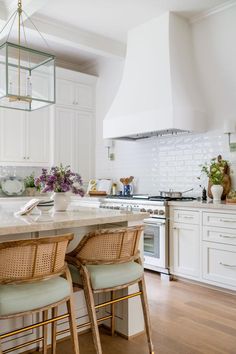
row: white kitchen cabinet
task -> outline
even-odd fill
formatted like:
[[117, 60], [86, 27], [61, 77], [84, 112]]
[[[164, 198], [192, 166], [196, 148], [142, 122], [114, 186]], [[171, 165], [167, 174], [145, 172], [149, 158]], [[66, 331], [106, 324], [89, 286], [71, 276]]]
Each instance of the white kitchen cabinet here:
[[[27, 166], [48, 166], [61, 163], [70, 165], [74, 169], [80, 172], [84, 180], [87, 181], [94, 176], [93, 170], [94, 160], [94, 109], [94, 97], [96, 77], [65, 69], [57, 68], [57, 104], [31, 112], [26, 112], [0, 108], [0, 165]], [[49, 88], [45, 83], [45, 78], [43, 74], [34, 78], [33, 86], [34, 90], [43, 94], [48, 95]]]
[[12, 163], [16, 164], [19, 163], [26, 162], [26, 121], [25, 112], [7, 109], [2, 109], [0, 110], [1, 114], [1, 129], [0, 133], [1, 145], [1, 163]]
[[0, 134], [1, 138], [1, 152], [0, 156], [2, 165], [31, 165], [44, 166], [50, 163], [51, 154], [49, 145], [50, 125], [50, 108], [47, 107], [40, 110], [32, 112], [28, 112], [6, 109], [1, 109], [1, 130]]
[[85, 183], [93, 176], [94, 154], [94, 141], [93, 137], [94, 133], [94, 124], [93, 113], [75, 110], [60, 106], [55, 107], [55, 145], [54, 149], [55, 153], [54, 158], [54, 163], [57, 164], [61, 163], [64, 165], [70, 165], [73, 170], [80, 173]]
[[94, 127], [95, 125], [92, 113], [85, 112], [79, 111], [76, 116], [76, 140], [77, 144], [76, 155], [76, 166], [83, 179], [84, 182], [88, 182], [92, 178], [94, 177], [94, 161], [95, 147], [94, 140], [95, 142], [94, 135], [95, 131]]
[[57, 93], [56, 100], [57, 104], [71, 107], [73, 109], [87, 109], [89, 110], [93, 109], [94, 104], [93, 103], [93, 89], [94, 88], [89, 85], [78, 83], [75, 81], [64, 79], [58, 79], [57, 82]]
[[174, 274], [182, 276], [189, 276], [194, 278], [198, 278], [200, 273], [200, 243], [199, 226], [195, 225], [180, 223], [174, 223], [171, 228], [171, 258], [172, 262], [171, 267]]
[[31, 163], [37, 163], [37, 165], [49, 165], [51, 160], [50, 136], [51, 132], [51, 107], [46, 107], [39, 110], [27, 113], [27, 156], [27, 160]]
[[220, 286], [225, 285], [230, 286], [236, 288], [236, 246], [221, 244], [210, 242], [203, 242], [203, 278], [206, 280], [214, 283], [214, 285], [218, 285]]
[[223, 212], [217, 211], [219, 212], [203, 212], [203, 232], [202, 236], [203, 242], [203, 264], [202, 275], [204, 280], [212, 284], [220, 286], [227, 286], [234, 289], [236, 288], [236, 218], [235, 213]]
[[58, 164], [62, 163], [64, 165], [70, 165], [74, 170], [75, 166], [75, 145], [74, 147], [75, 141], [75, 117], [76, 113], [73, 110], [63, 107], [56, 106], [55, 110], [54, 125], [54, 138], [55, 142], [54, 151], [54, 164], [58, 165]]
[[203, 283], [227, 289], [236, 290], [236, 216], [235, 211], [229, 210], [220, 205], [212, 210], [206, 208], [204, 204], [199, 203], [199, 208], [190, 208], [178, 206], [170, 207], [170, 268], [171, 274], [185, 278], [199, 281]]

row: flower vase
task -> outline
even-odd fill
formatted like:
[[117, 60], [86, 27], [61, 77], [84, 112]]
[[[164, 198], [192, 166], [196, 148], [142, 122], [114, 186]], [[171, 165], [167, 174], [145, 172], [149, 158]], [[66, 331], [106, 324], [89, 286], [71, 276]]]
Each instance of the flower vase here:
[[211, 190], [213, 198], [213, 202], [215, 203], [219, 203], [221, 202], [221, 198], [223, 191], [223, 186], [221, 185], [212, 185], [211, 188]]
[[70, 197], [67, 193], [61, 192], [54, 192], [52, 198], [54, 201], [54, 210], [57, 211], [66, 211], [70, 202]]

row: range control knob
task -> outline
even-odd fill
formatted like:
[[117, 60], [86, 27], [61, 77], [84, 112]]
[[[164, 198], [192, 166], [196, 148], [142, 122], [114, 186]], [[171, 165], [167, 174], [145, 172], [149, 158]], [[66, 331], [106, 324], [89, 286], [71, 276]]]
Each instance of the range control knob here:
[[141, 208], [140, 211], [141, 212], [146, 212], [146, 209], [145, 208]]
[[159, 213], [159, 210], [157, 208], [156, 211], [155, 209], [153, 213], [156, 215], [160, 214]]
[[164, 215], [165, 213], [165, 211], [163, 210], [159, 210], [159, 215]]
[[153, 214], [153, 210], [151, 209], [147, 209], [147, 213], [148, 212], [151, 214]]

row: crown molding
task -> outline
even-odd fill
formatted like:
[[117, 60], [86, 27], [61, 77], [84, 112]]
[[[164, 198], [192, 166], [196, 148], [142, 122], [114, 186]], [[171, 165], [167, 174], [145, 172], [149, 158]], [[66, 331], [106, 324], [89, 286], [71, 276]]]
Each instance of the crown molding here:
[[201, 13], [190, 18], [189, 22], [192, 23], [200, 22], [201, 21], [206, 18], [218, 13], [222, 12], [232, 7], [236, 6], [236, 1], [234, 0], [228, 0], [230, 1], [226, 1], [222, 4], [214, 7], [208, 10], [204, 11], [201, 12]]

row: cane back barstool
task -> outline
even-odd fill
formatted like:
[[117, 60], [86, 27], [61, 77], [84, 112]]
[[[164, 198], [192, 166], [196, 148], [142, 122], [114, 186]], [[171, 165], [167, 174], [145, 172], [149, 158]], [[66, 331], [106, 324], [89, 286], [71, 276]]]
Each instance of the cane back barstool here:
[[[23, 328], [0, 335], [0, 341], [13, 335], [25, 332], [30, 329], [38, 328], [42, 326], [43, 330], [43, 336], [11, 348], [1, 352], [1, 342], [0, 345], [0, 353], [4, 353], [21, 348], [34, 343], [43, 342], [43, 354], [47, 354], [47, 325], [51, 323], [52, 345], [52, 354], [56, 354], [56, 321], [67, 318], [68, 317], [74, 352], [75, 354], [79, 354], [79, 348], [76, 328], [74, 307], [72, 299], [73, 290], [70, 272], [65, 261], [65, 255], [68, 242], [73, 239], [73, 234], [65, 234], [67, 235], [35, 239], [12, 241], [0, 243], [0, 320], [12, 318], [27, 315], [38, 312], [42, 312], [42, 321]], [[58, 304], [66, 303], [68, 312], [64, 315], [58, 316]], [[52, 315], [50, 319], [48, 317], [49, 310], [51, 310]]]
[[[80, 285], [84, 288], [85, 297], [93, 335], [93, 339], [97, 354], [102, 354], [102, 350], [101, 345], [98, 327], [98, 321], [96, 315], [96, 309], [111, 305], [111, 315], [106, 317], [111, 319], [111, 333], [114, 334], [115, 328], [115, 304], [120, 301], [140, 295], [142, 304], [146, 332], [148, 341], [149, 353], [154, 354], [153, 344], [151, 338], [151, 330], [143, 268], [142, 263], [138, 249], [142, 228], [141, 226], [115, 229], [106, 229], [92, 232], [84, 236], [82, 240], [74, 250], [65, 256], [70, 268], [73, 283]], [[138, 282], [139, 291], [129, 295], [115, 298], [115, 291], [126, 288]], [[111, 300], [101, 304], [95, 305], [93, 294], [103, 292], [111, 292]]]

